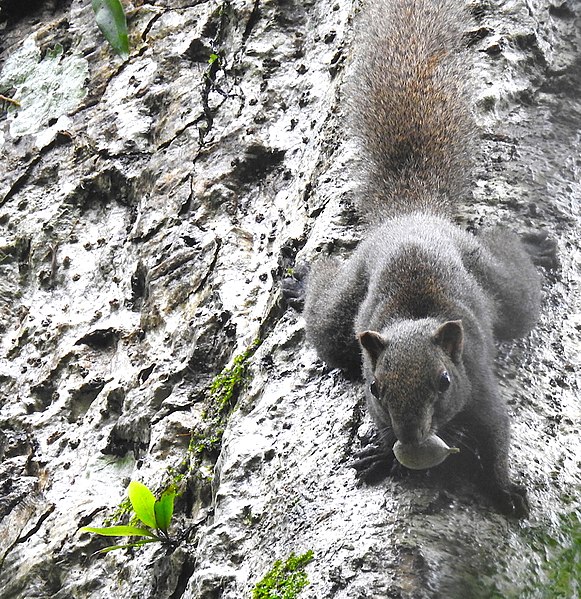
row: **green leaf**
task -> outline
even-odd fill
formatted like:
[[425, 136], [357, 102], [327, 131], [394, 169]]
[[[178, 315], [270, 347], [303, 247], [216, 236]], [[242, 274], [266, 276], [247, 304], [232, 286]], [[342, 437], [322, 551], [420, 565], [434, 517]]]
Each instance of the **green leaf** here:
[[107, 547], [100, 550], [95, 553], [107, 553], [111, 551], [120, 549], [136, 547], [140, 547], [144, 545], [149, 543], [158, 542], [160, 539], [145, 539], [143, 540], [137, 541], [133, 543], [130, 543], [122, 545], [116, 545]]
[[158, 538], [151, 530], [133, 526], [122, 526], [100, 527], [84, 527], [80, 529], [80, 532], [88, 532], [98, 534], [104, 536], [144, 536], [156, 539]]
[[160, 499], [154, 503], [154, 508], [156, 523], [156, 527], [165, 533], [167, 533], [173, 515], [174, 501], [176, 493], [174, 487], [170, 485], [163, 493]]
[[131, 481], [128, 488], [128, 494], [134, 511], [137, 517], [147, 526], [151, 528], [156, 528], [157, 526], [154, 507], [156, 501], [152, 492], [144, 485], [136, 481]]
[[126, 18], [123, 7], [119, 0], [92, 0], [92, 6], [95, 13], [97, 25], [115, 52], [125, 59], [129, 57], [129, 46], [127, 30]]

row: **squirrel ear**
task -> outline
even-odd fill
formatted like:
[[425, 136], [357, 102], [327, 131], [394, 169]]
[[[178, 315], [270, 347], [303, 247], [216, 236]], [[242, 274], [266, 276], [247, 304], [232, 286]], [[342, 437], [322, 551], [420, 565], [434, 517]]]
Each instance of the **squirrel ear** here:
[[365, 349], [369, 354], [374, 368], [380, 354], [385, 350], [386, 343], [382, 336], [377, 332], [373, 331], [366, 331], [356, 335], [363, 349]]
[[453, 361], [457, 363], [461, 359], [463, 348], [463, 329], [461, 320], [449, 321], [440, 326], [433, 335], [434, 342], [441, 347], [451, 357]]

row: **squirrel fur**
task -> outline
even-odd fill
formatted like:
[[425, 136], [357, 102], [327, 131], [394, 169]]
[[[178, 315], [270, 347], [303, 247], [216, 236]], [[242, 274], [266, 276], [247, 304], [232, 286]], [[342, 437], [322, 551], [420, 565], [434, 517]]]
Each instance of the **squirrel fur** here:
[[356, 43], [355, 78], [347, 88], [354, 133], [358, 136], [365, 159], [361, 209], [371, 224], [359, 246], [346, 261], [327, 256], [314, 262], [306, 279], [306, 291], [296, 291], [305, 281], [286, 282], [285, 295], [296, 301], [303, 294], [307, 338], [327, 364], [364, 377], [368, 410], [378, 431], [381, 447], [365, 452], [355, 465], [363, 476], [379, 464], [386, 475], [394, 459], [392, 448], [395, 441], [419, 445], [431, 434], [463, 425], [476, 440], [485, 486], [502, 512], [522, 517], [529, 512], [526, 490], [512, 483], [508, 471], [509, 417], [494, 374], [495, 341], [525, 336], [537, 322], [540, 302], [540, 278], [534, 264], [554, 265], [556, 245], [543, 234], [534, 234], [522, 239], [502, 227], [490, 228], [475, 237], [451, 221], [455, 205], [469, 197], [471, 150], [475, 133], [470, 111], [469, 71], [464, 36], [471, 20], [459, 0], [371, 0], [364, 11]]

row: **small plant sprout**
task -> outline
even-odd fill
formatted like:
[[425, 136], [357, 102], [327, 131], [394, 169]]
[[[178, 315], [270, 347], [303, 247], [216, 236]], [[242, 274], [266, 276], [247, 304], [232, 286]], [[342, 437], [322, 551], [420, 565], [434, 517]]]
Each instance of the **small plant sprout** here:
[[215, 53], [211, 53], [209, 59], [208, 58], [208, 63], [210, 66], [214, 65], [214, 63], [220, 64], [220, 56], [217, 54]]
[[124, 525], [104, 527], [82, 527], [79, 532], [93, 533], [104, 536], [125, 537], [142, 537], [141, 539], [126, 544], [110, 546], [103, 549], [97, 553], [105, 553], [113, 550], [134, 547], [139, 547], [149, 543], [158, 542], [173, 545], [174, 543], [170, 537], [168, 531], [172, 518], [176, 493], [175, 488], [171, 486], [163, 492], [158, 501], [148, 487], [133, 480], [128, 487], [128, 496], [136, 516], [143, 526]]

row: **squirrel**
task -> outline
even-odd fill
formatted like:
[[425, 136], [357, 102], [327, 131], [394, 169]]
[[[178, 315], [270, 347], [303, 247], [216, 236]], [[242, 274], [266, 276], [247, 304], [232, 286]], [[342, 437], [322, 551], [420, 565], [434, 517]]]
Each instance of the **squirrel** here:
[[371, 0], [363, 12], [356, 45], [355, 74], [347, 90], [353, 133], [359, 138], [364, 158], [361, 209], [369, 223], [364, 238], [346, 261], [326, 256], [283, 283], [283, 293], [289, 304], [303, 309], [307, 339], [327, 365], [364, 378], [367, 408], [376, 428], [380, 446], [363, 449], [354, 465], [363, 479], [389, 475], [394, 465], [393, 444], [398, 441], [412, 447], [421, 445], [432, 435], [463, 426], [476, 441], [483, 485], [501, 512], [523, 518], [530, 512], [526, 489], [511, 482], [508, 466], [510, 430], [508, 412], [494, 373], [495, 341], [523, 337], [535, 326], [540, 311], [541, 279], [535, 265], [553, 268], [557, 266], [556, 243], [543, 233], [532, 233], [521, 238], [503, 227], [488, 228], [474, 236], [452, 221], [455, 206], [471, 192], [471, 152], [476, 134], [470, 107], [469, 64], [465, 32], [472, 20], [459, 0]]

